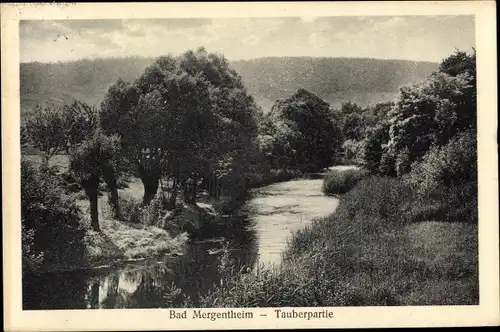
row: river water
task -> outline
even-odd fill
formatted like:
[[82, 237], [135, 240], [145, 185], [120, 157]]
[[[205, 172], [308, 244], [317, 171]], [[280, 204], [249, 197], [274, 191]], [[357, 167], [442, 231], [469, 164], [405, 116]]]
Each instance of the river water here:
[[236, 264], [236, 268], [253, 268], [258, 264], [279, 264], [283, 252], [292, 233], [308, 224], [315, 218], [328, 215], [334, 211], [338, 203], [336, 198], [325, 196], [321, 191], [322, 179], [305, 179], [278, 183], [253, 190], [250, 199], [234, 214], [227, 216], [229, 227], [218, 237], [190, 243], [186, 253], [178, 257], [167, 256], [160, 258], [125, 263], [117, 266], [69, 272], [44, 274], [24, 290], [24, 309], [81, 309], [104, 308], [158, 308], [167, 307], [164, 295], [173, 284], [194, 301], [221, 280], [218, 272], [219, 258], [224, 244], [228, 245], [230, 256]]

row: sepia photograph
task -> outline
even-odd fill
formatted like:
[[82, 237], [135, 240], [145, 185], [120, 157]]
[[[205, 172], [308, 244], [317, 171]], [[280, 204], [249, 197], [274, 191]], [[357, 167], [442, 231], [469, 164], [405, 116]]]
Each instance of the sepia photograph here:
[[[341, 15], [312, 12], [245, 16], [242, 10], [235, 16], [187, 17], [21, 17], [18, 22], [18, 137], [18, 174], [19, 219], [6, 221], [18, 229], [20, 254], [19, 296], [22, 312], [52, 311], [105, 312], [109, 309], [164, 309], [165, 324], [181, 321], [250, 321], [260, 316], [276, 320], [333, 321], [338, 307], [476, 307], [484, 303], [480, 289], [480, 223], [498, 223], [498, 214], [488, 221], [479, 206], [479, 119], [493, 118], [496, 105], [478, 109], [477, 61], [483, 51], [479, 45], [478, 18], [472, 13], [359, 14]], [[263, 314], [252, 308], [273, 308]]]

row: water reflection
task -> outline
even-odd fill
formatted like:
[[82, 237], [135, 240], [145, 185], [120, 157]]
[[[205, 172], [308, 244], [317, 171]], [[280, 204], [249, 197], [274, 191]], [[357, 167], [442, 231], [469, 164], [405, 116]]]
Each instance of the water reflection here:
[[[226, 240], [229, 245], [229, 255], [239, 269], [243, 266], [253, 267], [257, 259], [257, 251], [255, 231], [246, 227], [244, 223], [238, 223], [233, 227], [225, 230], [225, 234], [230, 234], [227, 238], [212, 239], [191, 243], [187, 251], [183, 256], [174, 258], [167, 256], [160, 258], [134, 262], [114, 267], [82, 271], [46, 274], [39, 276], [26, 278], [24, 284], [24, 309], [69, 309], [126, 308], [157, 308], [166, 307], [168, 303], [163, 296], [173, 283], [182, 290], [182, 294], [196, 301], [216, 283], [221, 282], [217, 267], [219, 266], [221, 250]], [[183, 298], [179, 297], [177, 305], [181, 304]]]
[[[171, 305], [165, 298], [165, 294], [173, 284], [195, 302], [212, 287], [220, 282], [218, 267], [221, 250], [227, 240], [230, 257], [239, 271], [244, 266], [252, 269], [257, 262], [267, 264], [279, 264], [281, 255], [292, 232], [302, 227], [315, 218], [327, 215], [334, 210], [339, 200], [323, 195], [321, 191], [322, 181], [309, 179], [284, 182], [257, 189], [253, 192], [252, 197], [238, 212], [226, 218], [216, 227], [211, 228], [210, 232], [214, 236], [203, 241], [192, 241], [184, 255], [176, 258], [166, 257], [124, 264], [107, 268], [63, 273], [47, 274], [40, 276], [23, 278], [23, 301], [24, 309], [69, 309], [122, 308], [159, 308]], [[173, 298], [172, 305], [181, 305], [183, 297]]]

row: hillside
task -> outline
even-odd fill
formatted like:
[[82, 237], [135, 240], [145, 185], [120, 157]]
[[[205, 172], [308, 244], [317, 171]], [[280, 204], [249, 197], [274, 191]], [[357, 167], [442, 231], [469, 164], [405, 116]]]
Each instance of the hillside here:
[[[233, 67], [242, 77], [248, 89], [261, 107], [268, 111], [276, 99], [288, 97], [300, 88], [308, 90], [329, 102], [335, 108], [345, 101], [354, 101], [364, 106], [370, 104], [393, 99], [397, 94], [399, 86], [421, 80], [438, 68], [438, 63], [391, 60], [344, 58], [278, 57], [236, 61], [232, 62]], [[140, 57], [127, 57], [76, 61], [60, 63], [22, 63], [20, 67], [20, 86], [21, 109], [25, 112], [40, 103], [65, 103], [77, 98], [92, 104], [100, 104], [109, 86], [119, 78], [126, 80], [134, 80], [153, 59]]]
[[284, 58], [264, 58], [234, 62], [233, 65], [243, 78], [248, 89], [255, 95], [261, 106], [270, 109], [276, 98], [288, 98], [301, 87], [317, 95], [330, 103], [332, 107], [339, 107], [342, 102], [353, 101], [364, 106], [379, 102], [391, 100], [396, 96], [401, 85], [420, 81], [439, 67], [436, 63], [393, 60], [385, 60], [358, 58], [321, 58], [299, 57], [288, 57]]

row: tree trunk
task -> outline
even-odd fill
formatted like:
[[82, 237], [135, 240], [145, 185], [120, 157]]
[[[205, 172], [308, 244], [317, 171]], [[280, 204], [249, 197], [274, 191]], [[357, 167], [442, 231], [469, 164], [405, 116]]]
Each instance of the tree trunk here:
[[110, 200], [111, 205], [113, 208], [113, 213], [115, 218], [117, 219], [121, 219], [121, 212], [119, 204], [119, 197], [118, 195], [116, 179], [114, 170], [110, 168], [105, 168], [103, 174], [104, 179], [110, 191]]
[[160, 176], [156, 174], [149, 174], [147, 175], [142, 177], [141, 179], [143, 183], [144, 187], [143, 206], [147, 205], [152, 201], [156, 194], [158, 190], [159, 186], [159, 182]]
[[90, 205], [91, 211], [91, 223], [92, 227], [95, 231], [100, 232], [99, 222], [98, 217], [98, 199], [97, 190], [96, 190], [89, 194]]
[[91, 287], [90, 298], [90, 307], [93, 309], [98, 309], [99, 307], [99, 283], [98, 281], [94, 281]]
[[196, 195], [197, 189], [197, 180], [195, 179], [194, 178], [193, 182], [191, 190], [192, 190], [190, 199], [191, 203], [195, 204], [196, 202], [197, 193]]
[[119, 198], [116, 183], [115, 181], [112, 182], [115, 182], [114, 186], [110, 188], [110, 194], [111, 204], [113, 208], [114, 216], [117, 219], [121, 220], [122, 216], [121, 217], [121, 212], [119, 204]]
[[177, 193], [178, 185], [178, 181], [177, 177], [174, 177], [173, 180], [170, 199], [170, 204], [172, 208], [174, 208], [176, 203]]

